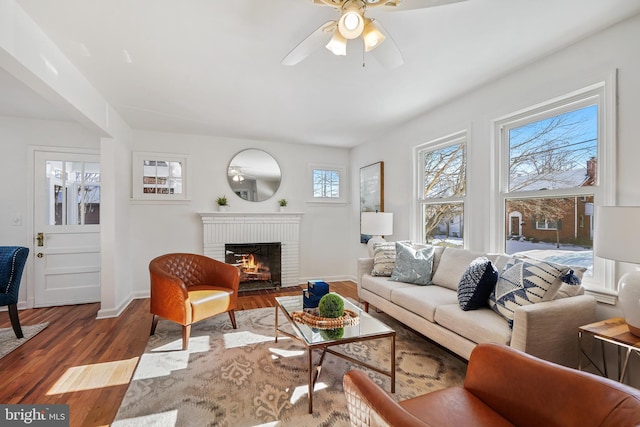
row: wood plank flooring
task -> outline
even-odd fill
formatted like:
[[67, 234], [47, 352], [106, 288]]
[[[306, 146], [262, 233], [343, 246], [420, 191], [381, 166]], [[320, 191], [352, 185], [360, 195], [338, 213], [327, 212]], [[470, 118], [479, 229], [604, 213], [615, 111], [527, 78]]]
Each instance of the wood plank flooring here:
[[[145, 349], [149, 334], [152, 317], [149, 313], [149, 299], [134, 300], [119, 318], [95, 320], [100, 304], [90, 304], [23, 310], [19, 313], [22, 326], [49, 322], [49, 326], [39, 334], [0, 360], [0, 403], [57, 404], [70, 404], [70, 425], [81, 427], [107, 426], [113, 421], [129, 384], [129, 379], [139, 357]], [[275, 306], [275, 296], [300, 294], [300, 288], [294, 287], [280, 292], [268, 291], [257, 291], [240, 294], [237, 309], [242, 310]], [[331, 290], [337, 292], [346, 297], [357, 299], [356, 283], [348, 281], [331, 283]], [[11, 328], [7, 313], [0, 313], [0, 328]]]

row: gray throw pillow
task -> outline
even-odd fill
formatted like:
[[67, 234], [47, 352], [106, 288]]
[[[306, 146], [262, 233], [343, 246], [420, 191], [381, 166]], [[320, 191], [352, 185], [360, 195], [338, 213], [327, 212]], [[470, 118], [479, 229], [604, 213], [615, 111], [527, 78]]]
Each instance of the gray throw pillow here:
[[435, 250], [434, 246], [428, 245], [413, 244], [402, 242], [396, 242], [396, 255], [395, 266], [389, 280], [415, 284], [420, 285], [430, 285], [432, 282], [433, 261]]

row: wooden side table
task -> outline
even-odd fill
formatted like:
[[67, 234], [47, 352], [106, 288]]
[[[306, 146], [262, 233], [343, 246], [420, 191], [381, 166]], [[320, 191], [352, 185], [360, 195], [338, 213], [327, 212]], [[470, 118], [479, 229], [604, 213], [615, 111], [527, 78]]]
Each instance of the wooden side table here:
[[[634, 335], [630, 333], [628, 326], [623, 318], [612, 318], [579, 327], [578, 331], [580, 351], [586, 358], [598, 371], [603, 376], [608, 377], [605, 350], [605, 342], [616, 346], [618, 354], [618, 381], [622, 383], [627, 372], [629, 359], [632, 353], [640, 354], [640, 337]], [[603, 368], [602, 371], [585, 351], [582, 344], [582, 339], [583, 333], [591, 334], [594, 338], [600, 341], [602, 354]], [[582, 358], [581, 356], [578, 369], [582, 371]], [[626, 352], [623, 362], [622, 352], [626, 348]]]

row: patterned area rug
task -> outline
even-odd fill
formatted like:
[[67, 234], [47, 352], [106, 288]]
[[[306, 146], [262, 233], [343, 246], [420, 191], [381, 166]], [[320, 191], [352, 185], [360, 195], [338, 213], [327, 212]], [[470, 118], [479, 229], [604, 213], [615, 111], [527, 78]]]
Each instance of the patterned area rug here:
[[39, 324], [30, 326], [21, 326], [24, 337], [18, 340], [12, 328], [4, 328], [0, 329], [0, 359], [12, 351], [16, 349], [23, 344], [43, 330], [48, 326], [48, 323]]
[[[348, 414], [342, 386], [342, 377], [348, 370], [360, 368], [346, 360], [327, 354], [314, 391], [313, 414], [308, 414], [306, 352], [303, 346], [295, 340], [280, 336], [278, 343], [274, 343], [274, 308], [265, 308], [236, 312], [238, 330], [233, 330], [226, 314], [193, 325], [188, 352], [181, 350], [181, 329], [176, 323], [160, 320], [155, 334], [150, 339], [112, 426], [229, 426], [349, 426]], [[463, 384], [467, 364], [427, 341], [384, 314], [373, 314], [396, 331], [396, 398], [401, 400], [453, 385]], [[389, 366], [389, 338], [332, 347], [337, 350], [385, 369]], [[390, 391], [389, 378], [365, 369], [385, 390]], [[286, 322], [280, 314], [280, 325]], [[313, 361], [321, 357], [318, 351]]]

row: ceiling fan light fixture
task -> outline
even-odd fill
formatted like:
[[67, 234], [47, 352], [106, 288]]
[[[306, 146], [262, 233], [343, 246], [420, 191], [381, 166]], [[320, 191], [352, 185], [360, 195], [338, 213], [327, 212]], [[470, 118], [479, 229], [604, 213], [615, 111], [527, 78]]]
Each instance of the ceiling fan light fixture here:
[[363, 34], [362, 34], [366, 53], [374, 49], [382, 43], [386, 38], [386, 37], [379, 29], [376, 25], [373, 19], [365, 19], [366, 23], [363, 30]]
[[362, 34], [365, 25], [364, 10], [364, 3], [360, 0], [350, 0], [345, 3], [342, 12], [342, 14], [338, 22], [338, 29], [343, 37], [347, 39], [354, 39], [358, 37]]
[[335, 55], [346, 56], [347, 39], [341, 35], [341, 33], [336, 29], [331, 39], [325, 47], [329, 50]]

